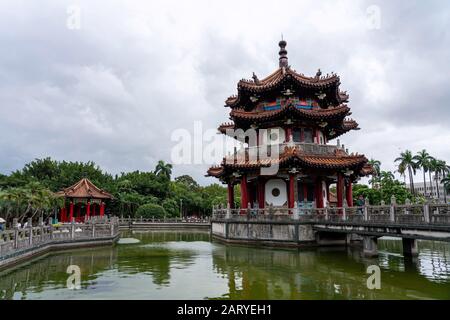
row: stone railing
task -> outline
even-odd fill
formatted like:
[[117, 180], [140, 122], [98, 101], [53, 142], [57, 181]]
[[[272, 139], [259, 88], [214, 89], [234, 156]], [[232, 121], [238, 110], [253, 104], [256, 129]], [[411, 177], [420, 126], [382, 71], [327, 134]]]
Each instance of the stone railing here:
[[266, 158], [275, 157], [283, 153], [286, 147], [295, 147], [301, 151], [308, 154], [323, 155], [329, 155], [334, 153], [338, 149], [342, 149], [342, 147], [335, 145], [320, 144], [314, 143], [308, 143], [289, 142], [285, 143], [260, 146], [256, 146], [243, 148], [236, 150], [235, 155], [237, 159], [245, 157], [252, 159], [256, 159], [258, 156]]
[[412, 204], [407, 201], [407, 204], [401, 205], [396, 204], [393, 197], [391, 205], [369, 205], [349, 207], [345, 205], [341, 207], [311, 208], [301, 208], [295, 203], [294, 208], [280, 207], [270, 207], [262, 209], [256, 208], [237, 209], [214, 207], [213, 212], [212, 220], [243, 221], [270, 221], [277, 222], [286, 221], [321, 222], [354, 223], [379, 224], [384, 225], [390, 224], [425, 225], [439, 225], [450, 226], [450, 205], [440, 204]]
[[15, 254], [19, 254], [24, 251], [48, 245], [60, 243], [102, 239], [109, 239], [118, 236], [119, 231], [117, 218], [113, 217], [112, 218], [92, 219], [87, 222], [82, 224], [74, 223], [61, 224], [60, 226], [44, 226], [41, 219], [36, 227], [31, 226], [31, 218], [28, 223], [31, 227], [17, 228], [17, 220], [12, 224], [16, 227], [12, 229], [0, 231], [0, 260]]

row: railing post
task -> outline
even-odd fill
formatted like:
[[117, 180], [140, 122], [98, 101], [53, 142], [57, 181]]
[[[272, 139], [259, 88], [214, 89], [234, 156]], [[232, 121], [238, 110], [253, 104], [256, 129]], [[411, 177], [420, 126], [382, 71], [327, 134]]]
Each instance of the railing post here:
[[27, 226], [29, 230], [29, 245], [31, 246], [33, 242], [33, 233], [32, 218], [28, 218], [27, 223], [28, 221]]
[[92, 238], [95, 238], [95, 231], [96, 221], [92, 221]]
[[293, 219], [295, 220], [299, 220], [299, 210], [297, 201], [294, 201], [293, 215]]
[[110, 221], [110, 234], [112, 238], [114, 235], [114, 225], [113, 221]]
[[71, 235], [71, 239], [74, 239], [75, 237], [75, 223], [74, 218], [71, 223], [70, 231]]
[[410, 210], [411, 202], [408, 198], [406, 200], [405, 198], [405, 203], [404, 214], [410, 214]]
[[364, 221], [369, 221], [369, 206], [370, 204], [368, 199], [366, 198], [364, 202]]
[[328, 221], [329, 219], [329, 207], [330, 209], [328, 201], [326, 206], [325, 207], [325, 211], [324, 209], [325, 215], [325, 220]]
[[38, 225], [40, 229], [39, 228], [40, 236], [40, 241], [43, 242], [44, 238], [44, 227], [43, 218], [42, 214], [39, 218], [38, 223]]
[[424, 219], [426, 223], [430, 223], [430, 216], [429, 203], [427, 202], [423, 205], [423, 209]]
[[247, 219], [249, 219], [251, 215], [251, 205], [249, 201], [247, 204]]
[[14, 248], [17, 249], [18, 245], [19, 230], [18, 227], [18, 219], [16, 218], [13, 219], [14, 236]]
[[345, 198], [343, 201], [342, 214], [343, 212], [342, 217], [343, 221], [346, 221], [347, 219], [347, 212], [346, 214], [347, 202]]
[[393, 194], [391, 198], [390, 215], [390, 220], [391, 222], [395, 222], [395, 213], [396, 199], [394, 195]]
[[380, 202], [381, 208], [382, 206], [381, 210], [381, 214], [385, 214], [384, 210], [385, 202], [386, 201], [382, 200]]
[[224, 218], [229, 219], [231, 218], [231, 207], [230, 203], [227, 203], [227, 206], [226, 217]]

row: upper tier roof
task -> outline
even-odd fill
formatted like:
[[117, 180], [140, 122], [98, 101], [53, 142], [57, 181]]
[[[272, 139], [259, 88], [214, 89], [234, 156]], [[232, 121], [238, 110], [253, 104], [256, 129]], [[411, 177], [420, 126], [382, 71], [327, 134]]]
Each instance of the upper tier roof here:
[[257, 95], [277, 89], [281, 89], [286, 85], [292, 84], [295, 87], [313, 91], [319, 94], [325, 94], [324, 99], [336, 104], [347, 102], [349, 97], [347, 93], [339, 91], [340, 77], [333, 73], [330, 75], [322, 76], [320, 68], [314, 77], [309, 77], [297, 72], [288, 65], [287, 52], [285, 49], [286, 41], [280, 41], [280, 64], [278, 69], [264, 79], [259, 80], [257, 76], [253, 73], [253, 79], [243, 79], [238, 82], [238, 95], [229, 97], [225, 102], [225, 105], [233, 108], [248, 103], [249, 96], [255, 94]]

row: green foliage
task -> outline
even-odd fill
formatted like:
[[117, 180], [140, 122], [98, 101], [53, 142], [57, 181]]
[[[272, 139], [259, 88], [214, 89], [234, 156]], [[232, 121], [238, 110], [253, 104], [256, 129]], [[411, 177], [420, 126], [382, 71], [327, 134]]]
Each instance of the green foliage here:
[[412, 201], [419, 201], [422, 199], [419, 197], [413, 196], [405, 186], [405, 184], [395, 179], [393, 174], [388, 171], [381, 171], [379, 175], [379, 184], [377, 188], [370, 188], [366, 185], [360, 185], [358, 184], [354, 185], [353, 190], [354, 201], [356, 201], [361, 194], [366, 199], [368, 199], [370, 204], [375, 205], [379, 205], [382, 200], [387, 204], [389, 204], [392, 196], [395, 196], [397, 203], [404, 204], [406, 199], [410, 199]]
[[148, 204], [141, 205], [136, 211], [136, 216], [138, 217], [149, 218], [153, 217], [158, 218], [162, 218], [166, 216], [166, 212], [164, 208], [161, 206], [156, 204], [150, 203], [146, 203]]

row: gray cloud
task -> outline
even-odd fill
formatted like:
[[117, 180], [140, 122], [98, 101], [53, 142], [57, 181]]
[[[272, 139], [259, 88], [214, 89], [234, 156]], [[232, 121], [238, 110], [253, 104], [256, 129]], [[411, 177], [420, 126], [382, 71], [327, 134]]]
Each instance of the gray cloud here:
[[[282, 32], [287, 41], [289, 61], [293, 68], [306, 74], [314, 74], [319, 66], [324, 73], [335, 71], [341, 76], [342, 89], [349, 91], [353, 116], [363, 129], [340, 138], [350, 149], [381, 160], [386, 169], [394, 169], [393, 160], [401, 150], [408, 148], [414, 150], [425, 148], [436, 156], [450, 161], [449, 94], [450, 80], [449, 5], [443, 1], [376, 2], [381, 14], [380, 29], [371, 30], [366, 27], [369, 1], [302, 1], [287, 1], [282, 4], [266, 1], [233, 1], [224, 3], [205, 1], [185, 3], [179, 1], [139, 3], [77, 1], [81, 14], [81, 30], [70, 30], [66, 26], [70, 1], [51, 1], [29, 2], [3, 1], [0, 7], [0, 43], [3, 51], [0, 57], [0, 172], [5, 173], [20, 168], [35, 157], [51, 156], [58, 159], [94, 161], [112, 173], [128, 170], [150, 170], [160, 158], [170, 162], [170, 153], [174, 143], [169, 139], [176, 128], [184, 128], [192, 132], [194, 120], [201, 121], [204, 128], [213, 128], [228, 119], [227, 109], [223, 107], [225, 98], [236, 92], [237, 80], [251, 77], [253, 70], [261, 78], [273, 72], [277, 65], [277, 43]], [[174, 167], [175, 174], [190, 173], [203, 184], [215, 181], [202, 177], [209, 164]]]

